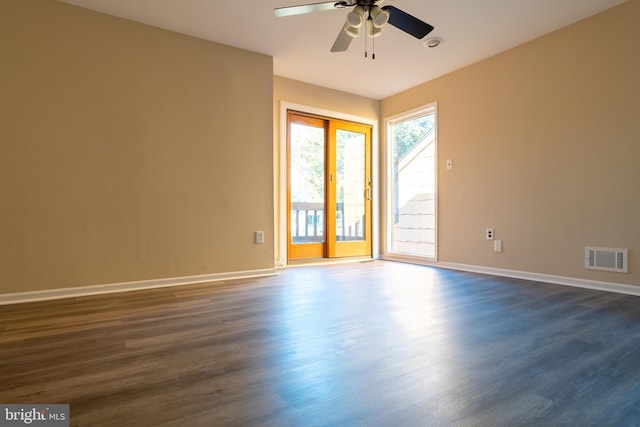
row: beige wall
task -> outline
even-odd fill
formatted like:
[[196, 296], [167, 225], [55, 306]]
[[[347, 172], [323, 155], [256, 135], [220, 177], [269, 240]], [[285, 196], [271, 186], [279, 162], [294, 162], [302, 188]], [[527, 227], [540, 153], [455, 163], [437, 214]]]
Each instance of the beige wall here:
[[[381, 115], [386, 117], [435, 101], [439, 103], [439, 257], [442, 261], [629, 284], [640, 285], [640, 44], [640, 1], [633, 0], [616, 8], [464, 69], [381, 101]], [[588, 245], [630, 248], [630, 273], [626, 274], [588, 271], [584, 269], [584, 248]], [[483, 238], [485, 227], [495, 227], [496, 238], [504, 241], [504, 253], [493, 253], [491, 243]], [[454, 160], [454, 170], [446, 171], [443, 163], [450, 158]]]
[[[51, 0], [4, 0], [0, 5], [0, 259], [0, 294], [107, 283], [272, 268], [274, 257], [274, 199], [272, 179], [279, 183], [280, 101], [377, 120], [438, 100], [439, 113], [439, 257], [443, 261], [640, 285], [640, 198], [637, 184], [640, 180], [640, 121], [636, 118], [640, 96], [640, 57], [636, 51], [640, 33], [640, 2], [636, 0], [545, 37], [380, 102], [276, 76], [269, 57], [215, 44], [88, 11]], [[630, 248], [630, 273], [626, 275], [583, 270], [583, 246], [588, 245]], [[494, 254], [483, 233], [489, 225], [504, 242], [504, 253]], [[266, 245], [253, 245], [253, 230], [265, 230]], [[454, 158], [454, 171], [443, 170], [446, 158]]]
[[[334, 112], [367, 120], [375, 123], [379, 118], [379, 101], [372, 99], [326, 88], [274, 75], [274, 98], [273, 102], [274, 116], [274, 165], [276, 216], [275, 232], [277, 237], [285, 232], [280, 225], [286, 214], [280, 207], [281, 196], [280, 185], [282, 179], [286, 179], [281, 176], [281, 162], [280, 153], [282, 138], [287, 136], [281, 134], [281, 118], [280, 113], [282, 102], [311, 107], [316, 110], [322, 110], [328, 113]], [[280, 261], [285, 257], [285, 249], [280, 245], [276, 245], [275, 251], [276, 259]], [[282, 131], [286, 132], [286, 126]]]
[[[51, 0], [3, 0], [0, 5], [0, 216], [0, 294], [108, 283], [273, 268], [272, 112], [273, 94], [272, 58], [216, 44], [81, 9]], [[253, 230], [265, 230], [266, 245], [253, 244]]]

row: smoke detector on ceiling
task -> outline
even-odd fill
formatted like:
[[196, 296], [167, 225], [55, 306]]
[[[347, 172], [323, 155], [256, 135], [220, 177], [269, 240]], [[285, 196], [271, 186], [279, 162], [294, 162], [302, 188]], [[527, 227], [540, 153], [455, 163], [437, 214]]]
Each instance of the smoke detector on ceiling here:
[[428, 48], [435, 48], [439, 46], [443, 43], [443, 39], [439, 37], [430, 37], [423, 42], [424, 46]]

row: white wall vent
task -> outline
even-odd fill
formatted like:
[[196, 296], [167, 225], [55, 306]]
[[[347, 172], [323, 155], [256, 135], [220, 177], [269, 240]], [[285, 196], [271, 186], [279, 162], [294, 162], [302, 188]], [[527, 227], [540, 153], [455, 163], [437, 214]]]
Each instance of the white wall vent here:
[[628, 272], [628, 249], [592, 247], [585, 247], [585, 268], [587, 269], [608, 271], [626, 273]]

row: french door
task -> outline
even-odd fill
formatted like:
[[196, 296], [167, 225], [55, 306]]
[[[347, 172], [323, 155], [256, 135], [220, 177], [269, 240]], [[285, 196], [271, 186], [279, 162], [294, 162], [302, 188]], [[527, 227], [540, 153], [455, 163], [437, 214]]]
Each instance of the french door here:
[[288, 192], [287, 196], [288, 212], [288, 259], [317, 258], [328, 258], [371, 255], [371, 126], [362, 124], [321, 117], [289, 110], [287, 119], [288, 133]]

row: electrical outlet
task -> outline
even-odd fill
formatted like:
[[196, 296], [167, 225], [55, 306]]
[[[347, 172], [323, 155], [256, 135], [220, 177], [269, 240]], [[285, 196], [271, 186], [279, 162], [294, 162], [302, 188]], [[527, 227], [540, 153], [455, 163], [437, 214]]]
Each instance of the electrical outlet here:
[[494, 229], [492, 228], [487, 228], [486, 231], [486, 239], [489, 240], [493, 240], [494, 238]]
[[255, 243], [258, 244], [263, 244], [264, 242], [264, 232], [262, 231], [256, 231], [255, 234]]

